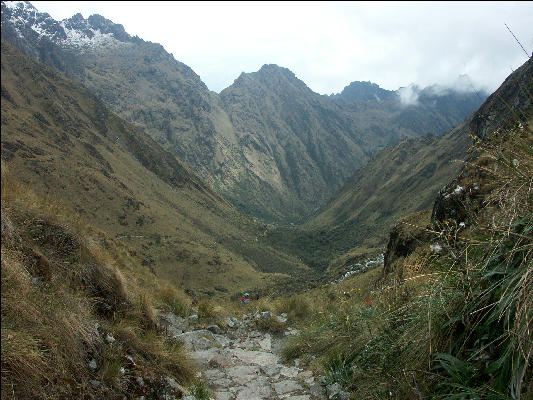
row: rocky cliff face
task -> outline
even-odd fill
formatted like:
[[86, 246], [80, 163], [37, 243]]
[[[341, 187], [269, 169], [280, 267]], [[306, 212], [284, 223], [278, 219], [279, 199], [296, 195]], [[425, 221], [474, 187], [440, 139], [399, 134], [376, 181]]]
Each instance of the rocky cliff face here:
[[[313, 92], [289, 70], [273, 65], [266, 65], [256, 73], [242, 75], [219, 95], [210, 91], [192, 69], [176, 60], [159, 45], [129, 35], [122, 26], [95, 14], [86, 19], [79, 14], [62, 21], [56, 21], [47, 14], [39, 12], [27, 2], [2, 2], [2, 37], [37, 59], [59, 70], [88, 88], [118, 115], [144, 129], [146, 133], [177, 156], [242, 210], [268, 220], [297, 221], [320, 206], [377, 150], [398, 141], [403, 137], [415, 137], [429, 133], [443, 133], [471, 112], [471, 105], [458, 101], [452, 118], [444, 118], [435, 98], [404, 108], [398, 100], [396, 92], [386, 91], [371, 83], [353, 83], [338, 96], [321, 96]], [[455, 99], [454, 94], [449, 98], [452, 109]]]

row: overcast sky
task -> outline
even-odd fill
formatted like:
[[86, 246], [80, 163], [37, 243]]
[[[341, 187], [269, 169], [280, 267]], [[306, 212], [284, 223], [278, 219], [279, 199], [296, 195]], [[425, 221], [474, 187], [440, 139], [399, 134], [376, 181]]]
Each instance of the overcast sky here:
[[435, 83], [451, 86], [460, 74], [467, 74], [476, 88], [482, 87], [493, 92], [514, 69], [526, 62], [527, 57], [504, 24], [508, 25], [530, 55], [533, 50], [533, 2], [428, 2], [424, 3], [356, 2], [249, 2], [74, 2], [32, 1], [38, 11], [47, 12], [58, 21], [80, 12], [85, 18], [96, 13], [124, 26], [127, 32], [145, 40], [159, 43], [178, 60], [190, 66], [202, 79], [210, 89], [218, 92], [229, 85], [243, 72], [254, 72], [264, 64], [274, 63], [290, 69], [313, 90], [322, 94], [338, 93], [352, 81], [371, 81], [391, 91], [415, 82], [423, 87]]

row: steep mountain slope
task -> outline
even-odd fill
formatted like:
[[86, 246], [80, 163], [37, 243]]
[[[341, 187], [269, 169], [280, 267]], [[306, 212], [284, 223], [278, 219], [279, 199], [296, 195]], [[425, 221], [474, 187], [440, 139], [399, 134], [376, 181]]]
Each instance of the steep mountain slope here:
[[243, 152], [256, 178], [260, 178], [268, 184], [268, 190], [264, 192], [254, 181], [249, 185], [258, 189], [249, 192], [247, 202], [256, 204], [254, 212], [283, 210], [293, 217], [301, 215], [301, 211], [317, 208], [347, 177], [354, 165], [359, 165], [367, 159], [371, 148], [382, 143], [368, 140], [362, 135], [356, 135], [352, 122], [342, 110], [326, 98], [313, 92], [289, 70], [275, 65], [264, 65], [258, 72], [241, 75], [232, 85], [219, 94], [241, 141]]
[[[526, 71], [517, 82], [517, 75], [511, 75], [477, 112], [471, 115], [465, 122], [442, 137], [429, 137], [421, 139], [407, 139], [392, 147], [381, 151], [355, 173], [339, 193], [301, 228], [284, 228], [270, 233], [270, 240], [301, 255], [302, 259], [316, 268], [323, 269], [336, 257], [345, 256], [333, 264], [353, 262], [350, 253], [355, 257], [368, 252], [378, 251], [384, 245], [388, 232], [399, 218], [431, 207], [438, 191], [450, 178], [458, 173], [461, 166], [459, 161], [467, 157], [467, 151], [471, 145], [470, 134], [482, 136], [488, 131], [503, 127], [522, 115], [527, 115], [531, 107], [531, 78], [529, 61], [520, 69]], [[501, 115], [497, 120], [494, 115]]]
[[347, 398], [368, 399], [455, 398], [500, 399], [530, 399], [533, 395], [533, 332], [530, 327], [533, 316], [533, 132], [533, 59], [515, 71], [472, 117], [469, 124], [474, 146], [459, 174], [455, 174], [436, 195], [432, 210], [412, 214], [398, 222], [390, 233], [383, 270], [376, 269], [304, 294], [299, 302], [310, 302], [316, 311], [303, 321], [301, 335], [290, 341], [284, 351], [287, 359], [311, 360], [326, 374], [325, 383]]
[[488, 95], [482, 91], [475, 91], [467, 76], [461, 76], [457, 84], [461, 83], [462, 89], [448, 88], [434, 85], [423, 88], [413, 85], [393, 91], [384, 90], [377, 85], [369, 82], [353, 82], [349, 85], [339, 94], [330, 97], [345, 110], [355, 115], [359, 115], [364, 111], [366, 118], [358, 121], [361, 126], [365, 126], [365, 120], [381, 120], [380, 124], [372, 128], [376, 134], [384, 133], [377, 128], [392, 127], [395, 132], [389, 136], [397, 141], [404, 137], [414, 137], [430, 135], [441, 135], [448, 132], [462, 122], [466, 116], [477, 109]]
[[300, 227], [280, 228], [271, 232], [269, 236], [270, 241], [300, 255], [304, 261], [314, 268], [325, 270], [332, 261], [341, 268], [357, 259], [381, 251], [389, 231], [399, 217], [430, 207], [438, 190], [455, 174], [459, 171], [460, 163], [454, 161], [463, 159], [470, 144], [470, 140], [465, 132], [464, 125], [441, 137], [430, 137], [418, 139], [406, 139], [394, 146], [380, 151], [366, 164], [357, 170], [339, 192], [316, 214], [307, 222]]
[[[379, 148], [395, 143], [404, 136], [415, 137], [428, 132], [441, 133], [450, 128], [426, 129], [434, 120], [444, 119], [437, 109], [412, 106], [400, 120], [390, 117], [391, 112], [376, 99], [359, 102], [349, 103], [313, 93], [289, 71], [275, 66], [266, 66], [256, 73], [243, 75], [219, 95], [209, 91], [197, 75], [187, 66], [177, 61], [160, 46], [129, 35], [121, 26], [97, 15], [84, 19], [79, 14], [58, 23], [45, 13], [40, 13], [28, 3], [2, 2], [2, 36], [35, 58], [62, 71], [88, 88], [124, 119], [137, 124], [158, 142], [177, 156], [240, 208], [251, 214], [274, 221], [299, 220], [320, 206]], [[471, 111], [465, 104], [457, 104], [458, 115], [446, 123], [456, 125]], [[391, 102], [400, 107], [396, 94]], [[400, 110], [394, 116], [403, 115]]]
[[140, 260], [154, 272], [185, 288], [220, 294], [230, 291], [238, 291], [243, 287], [264, 286], [272, 277], [257, 271], [305, 272], [306, 268], [287, 256], [255, 242], [255, 238], [265, 229], [242, 215], [173, 156], [140, 130], [109, 112], [101, 102], [84, 88], [65, 78], [53, 70], [35, 62], [7, 43], [2, 42], [2, 157], [14, 175], [37, 192], [51, 196], [106, 232], [130, 245]]

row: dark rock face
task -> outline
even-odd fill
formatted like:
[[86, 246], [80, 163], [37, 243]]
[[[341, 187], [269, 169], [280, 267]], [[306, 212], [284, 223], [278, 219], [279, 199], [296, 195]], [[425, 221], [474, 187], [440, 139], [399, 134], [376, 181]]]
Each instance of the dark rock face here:
[[432, 216], [432, 222], [434, 225], [442, 223], [444, 220], [451, 219], [458, 221], [463, 222], [467, 219], [467, 210], [466, 204], [470, 202], [467, 200], [468, 193], [472, 188], [468, 189], [458, 184], [458, 180], [454, 179], [451, 183], [445, 186], [438, 194], [433, 207]]
[[408, 256], [422, 243], [429, 239], [430, 235], [427, 231], [418, 228], [414, 228], [408, 224], [406, 224], [402, 221], [395, 225], [391, 231], [384, 256], [384, 273], [386, 274], [392, 272], [395, 261], [400, 258], [404, 258]]
[[531, 58], [507, 78], [497, 91], [491, 95], [475, 114], [470, 124], [471, 133], [482, 139], [499, 128], [509, 128], [521, 121], [525, 121], [533, 112], [533, 98], [532, 94], [533, 82], [533, 59]]

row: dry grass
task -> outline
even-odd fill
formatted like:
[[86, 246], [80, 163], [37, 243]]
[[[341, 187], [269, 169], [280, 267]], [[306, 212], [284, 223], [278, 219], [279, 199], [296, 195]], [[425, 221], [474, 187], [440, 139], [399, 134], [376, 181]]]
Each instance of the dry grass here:
[[158, 289], [155, 296], [158, 300], [158, 305], [161, 309], [169, 311], [179, 316], [184, 317], [188, 316], [191, 312], [191, 300], [184, 292], [169, 284], [166, 284]]
[[[193, 382], [195, 370], [179, 344], [169, 342], [157, 332], [157, 317], [150, 291], [152, 287], [165, 287], [135, 261], [124, 247], [118, 246], [104, 234], [70, 214], [64, 207], [40, 198], [9, 174], [9, 170], [2, 164], [2, 253], [1, 257], [2, 369], [2, 398], [82, 398], [112, 397], [126, 392], [132, 375], [139, 373], [149, 376], [171, 375], [181, 382]], [[135, 369], [129, 370], [126, 354], [137, 360]], [[88, 365], [93, 358], [98, 365], [94, 372]], [[102, 381], [101, 387], [92, 387], [90, 380]], [[104, 340], [107, 334], [115, 336], [116, 342]], [[184, 295], [167, 287], [166, 292]], [[190, 304], [185, 297], [181, 297], [181, 302]], [[128, 372], [124, 375], [124, 366]]]

